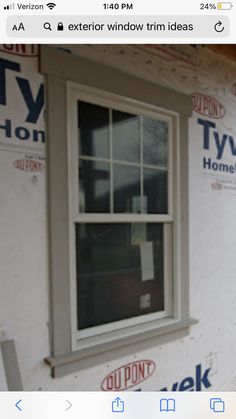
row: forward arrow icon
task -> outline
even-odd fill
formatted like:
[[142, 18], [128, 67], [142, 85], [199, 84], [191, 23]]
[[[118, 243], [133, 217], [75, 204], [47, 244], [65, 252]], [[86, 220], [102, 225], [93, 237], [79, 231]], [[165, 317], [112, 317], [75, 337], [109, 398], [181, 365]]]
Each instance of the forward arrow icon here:
[[67, 400], [65, 400], [67, 405], [66, 409], [64, 410], [68, 411], [72, 406], [72, 404]]

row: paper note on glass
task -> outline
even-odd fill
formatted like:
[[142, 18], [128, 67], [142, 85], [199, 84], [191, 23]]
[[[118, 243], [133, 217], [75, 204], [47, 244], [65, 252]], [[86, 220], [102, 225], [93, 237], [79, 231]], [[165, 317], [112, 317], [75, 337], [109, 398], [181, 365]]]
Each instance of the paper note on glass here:
[[147, 224], [143, 223], [132, 223], [131, 228], [132, 228], [131, 233], [131, 244], [133, 245], [137, 245], [143, 242], [146, 242], [147, 238]]
[[141, 242], [140, 245], [141, 266], [141, 268], [142, 281], [145, 281], [154, 279], [154, 268], [153, 247], [153, 242]]

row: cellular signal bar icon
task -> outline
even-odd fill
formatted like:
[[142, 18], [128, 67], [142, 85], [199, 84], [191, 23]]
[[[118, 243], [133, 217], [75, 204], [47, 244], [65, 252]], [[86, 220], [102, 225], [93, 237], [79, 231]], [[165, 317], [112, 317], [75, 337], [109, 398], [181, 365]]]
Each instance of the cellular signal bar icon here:
[[4, 6], [4, 10], [13, 10], [14, 8], [14, 3], [12, 3], [12, 4]]
[[47, 3], [47, 7], [51, 10], [56, 6], [56, 4], [51, 2], [52, 3]]

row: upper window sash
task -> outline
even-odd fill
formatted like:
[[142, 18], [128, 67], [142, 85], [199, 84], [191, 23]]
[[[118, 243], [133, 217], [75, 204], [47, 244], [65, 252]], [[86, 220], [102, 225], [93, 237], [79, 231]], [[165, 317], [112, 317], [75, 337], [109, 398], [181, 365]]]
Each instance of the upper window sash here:
[[[70, 115], [71, 124], [68, 124], [69, 150], [69, 175], [70, 179], [69, 184], [71, 192], [70, 194], [71, 198], [70, 202], [71, 206], [71, 216], [74, 222], [88, 222], [92, 221], [101, 222], [118, 222], [118, 220], [125, 222], [135, 221], [146, 222], [171, 222], [173, 219], [173, 118], [177, 116], [175, 113], [163, 110], [148, 104], [134, 101], [127, 98], [123, 98], [117, 95], [112, 95], [93, 89], [83, 87], [85, 86], [74, 85], [74, 83], [68, 83], [68, 112]], [[105, 161], [115, 164], [119, 162], [115, 159], [110, 157], [110, 153], [107, 159], [102, 159], [83, 156], [79, 156], [79, 149], [78, 108], [78, 101], [83, 101], [107, 108], [129, 113], [142, 118], [143, 117], [165, 122], [168, 126], [168, 159], [167, 172], [168, 176], [167, 187], [168, 195], [167, 197], [168, 213], [150, 213], [114, 212], [114, 207], [112, 203], [110, 206], [111, 211], [102, 213], [82, 212], [79, 211], [79, 202], [80, 198], [79, 193], [79, 157], [83, 160]], [[149, 169], [149, 165], [145, 165], [142, 159], [137, 163], [121, 162], [122, 164], [142, 168], [142, 173], [145, 168]]]

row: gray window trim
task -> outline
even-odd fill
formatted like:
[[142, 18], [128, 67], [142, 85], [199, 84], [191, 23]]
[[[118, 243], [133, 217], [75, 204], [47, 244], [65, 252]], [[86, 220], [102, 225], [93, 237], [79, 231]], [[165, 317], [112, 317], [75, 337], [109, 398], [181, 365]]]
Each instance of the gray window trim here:
[[[50, 243], [50, 280], [51, 294], [50, 307], [51, 319], [50, 323], [51, 355], [45, 360], [52, 368], [52, 375], [55, 377], [67, 374], [95, 363], [101, 363], [107, 351], [120, 349], [129, 345], [132, 352], [132, 344], [167, 334], [173, 338], [173, 332], [187, 328], [197, 321], [189, 317], [189, 288], [188, 265], [188, 138], [188, 118], [192, 113], [191, 97], [178, 92], [74, 55], [54, 47], [41, 46], [40, 69], [46, 80], [46, 99], [48, 166], [48, 188]], [[179, 114], [179, 120], [180, 144], [181, 163], [178, 168], [180, 188], [175, 193], [179, 196], [175, 201], [180, 206], [173, 211], [179, 213], [178, 231], [174, 231], [174, 242], [178, 252], [177, 258], [178, 262], [173, 265], [179, 267], [179, 275], [181, 283], [175, 293], [176, 302], [180, 297], [182, 302], [180, 312], [174, 314], [175, 320], [171, 319], [171, 323], [156, 325], [150, 329], [142, 329], [128, 337], [120, 337], [112, 342], [93, 346], [90, 350], [84, 350], [72, 352], [71, 339], [70, 265], [69, 244], [68, 172], [67, 121], [67, 81], [73, 82], [150, 104]]]
[[22, 382], [19, 366], [16, 350], [15, 346], [15, 342], [12, 340], [7, 340], [0, 342], [0, 348], [3, 364], [7, 386], [9, 391], [23, 391], [23, 387]]
[[137, 351], [137, 343], [139, 346], [139, 350], [150, 348], [173, 340], [182, 338], [187, 335], [188, 328], [197, 323], [197, 320], [190, 318], [185, 320], [173, 322], [171, 324], [160, 327], [144, 332], [139, 332], [127, 338], [122, 338], [114, 342], [107, 343], [106, 345], [99, 345], [91, 347], [91, 348], [73, 352], [59, 356], [53, 356], [46, 358], [46, 364], [50, 366], [52, 370], [52, 375], [55, 379], [71, 373], [97, 365], [102, 362], [106, 363], [113, 359], [118, 358]]

